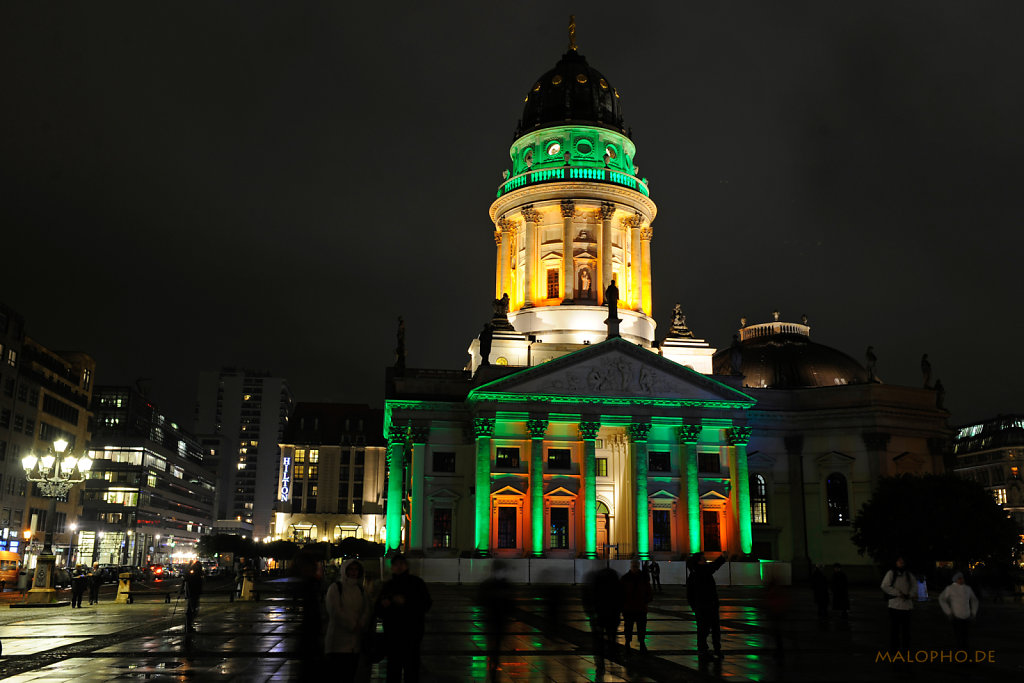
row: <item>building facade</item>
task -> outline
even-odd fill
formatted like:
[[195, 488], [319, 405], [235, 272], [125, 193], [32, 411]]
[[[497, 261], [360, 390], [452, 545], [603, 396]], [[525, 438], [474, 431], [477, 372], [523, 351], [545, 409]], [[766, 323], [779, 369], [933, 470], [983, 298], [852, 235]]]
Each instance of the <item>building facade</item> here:
[[269, 533], [276, 494], [277, 477], [281, 463], [278, 444], [282, 442], [293, 407], [292, 394], [285, 379], [262, 372], [225, 368], [218, 372], [200, 372], [194, 430], [204, 447], [209, 465], [216, 473], [217, 489], [215, 512], [217, 519], [243, 525], [239, 529], [251, 528], [253, 536], [264, 537]]
[[281, 463], [272, 537], [300, 542], [319, 541], [339, 542], [350, 537], [376, 542], [384, 542], [385, 480], [385, 442], [382, 436], [384, 411], [363, 405], [319, 403], [298, 403], [281, 446]]
[[203, 462], [204, 453], [199, 441], [166, 416], [145, 396], [135, 388], [122, 386], [99, 386], [94, 395], [95, 430], [90, 451], [94, 464], [85, 485], [82, 517], [79, 533], [79, 549], [82, 560], [105, 563], [141, 565], [152, 562], [182, 562], [195, 553], [197, 543], [203, 535], [212, 532], [215, 479]]
[[994, 498], [1020, 526], [1024, 528], [1024, 485], [1022, 478], [1024, 467], [1024, 415], [1002, 415], [982, 422], [958, 427], [953, 444], [954, 470], [958, 476], [975, 481], [990, 491]]

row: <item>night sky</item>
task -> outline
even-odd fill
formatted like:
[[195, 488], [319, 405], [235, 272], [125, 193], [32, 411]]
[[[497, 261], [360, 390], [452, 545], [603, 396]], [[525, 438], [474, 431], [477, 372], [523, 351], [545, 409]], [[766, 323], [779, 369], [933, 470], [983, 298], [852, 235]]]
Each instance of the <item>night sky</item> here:
[[579, 50], [615, 86], [658, 212], [653, 243], [654, 311], [663, 337], [673, 303], [682, 303], [690, 328], [719, 348], [728, 345], [741, 315], [762, 323], [776, 307], [787, 320], [811, 319], [812, 339], [841, 349], [860, 361], [873, 344], [882, 380], [920, 386], [922, 352], [945, 386], [954, 424], [1023, 409], [1024, 364], [1012, 358], [1024, 335], [1020, 279], [1024, 186], [1024, 5], [1006, 2], [836, 3], [628, 3], [337, 3], [4, 3], [0, 10], [0, 299], [26, 316], [29, 334], [51, 348], [83, 350], [97, 358], [99, 383], [145, 383], [168, 414], [190, 425], [197, 372], [226, 365], [261, 368], [289, 379], [297, 399], [381, 403], [385, 367], [394, 361], [396, 317], [406, 317], [409, 367], [461, 368], [469, 343], [492, 313], [495, 249], [488, 215], [527, 90], [565, 52], [567, 14], [576, 12]]

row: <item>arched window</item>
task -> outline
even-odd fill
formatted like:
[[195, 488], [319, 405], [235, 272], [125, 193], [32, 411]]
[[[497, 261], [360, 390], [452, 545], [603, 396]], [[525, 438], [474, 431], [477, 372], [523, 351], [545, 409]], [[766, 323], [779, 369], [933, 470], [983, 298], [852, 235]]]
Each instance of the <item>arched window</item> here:
[[850, 524], [849, 500], [847, 482], [846, 477], [840, 473], [834, 472], [828, 476], [826, 484], [826, 491], [829, 521], [829, 526], [846, 526]]
[[750, 477], [751, 520], [755, 524], [768, 524], [767, 507], [767, 493], [766, 480], [762, 474], [755, 474]]

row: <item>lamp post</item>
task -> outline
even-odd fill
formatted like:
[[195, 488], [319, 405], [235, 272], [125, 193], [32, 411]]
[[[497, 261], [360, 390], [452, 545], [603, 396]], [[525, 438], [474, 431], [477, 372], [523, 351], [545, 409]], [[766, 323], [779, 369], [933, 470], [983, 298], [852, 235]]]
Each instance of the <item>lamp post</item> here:
[[55, 563], [56, 559], [53, 552], [53, 539], [55, 528], [57, 499], [66, 497], [74, 485], [83, 481], [92, 464], [92, 458], [86, 456], [79, 459], [69, 452], [65, 454], [69, 444], [65, 439], [57, 439], [48, 453], [40, 457], [30, 453], [21, 460], [28, 481], [35, 483], [39, 486], [42, 496], [50, 499], [49, 509], [47, 513], [43, 553], [39, 556], [32, 582], [32, 587], [26, 599], [26, 603], [55, 603], [56, 594], [53, 584]]

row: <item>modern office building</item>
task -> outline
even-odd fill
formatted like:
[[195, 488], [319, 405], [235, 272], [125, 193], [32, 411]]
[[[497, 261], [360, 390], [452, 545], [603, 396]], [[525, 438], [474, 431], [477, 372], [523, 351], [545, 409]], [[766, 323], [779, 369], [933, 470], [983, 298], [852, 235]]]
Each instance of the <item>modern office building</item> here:
[[215, 479], [203, 463], [203, 450], [198, 440], [161, 412], [155, 404], [135, 388], [120, 386], [99, 386], [94, 393], [95, 430], [89, 452], [95, 461], [85, 486], [79, 542], [80, 557], [85, 561], [139, 565], [150, 562], [182, 561], [195, 553], [197, 540], [212, 531]]
[[994, 498], [1020, 526], [1024, 528], [1024, 452], [1024, 415], [1001, 415], [982, 422], [958, 427], [953, 444], [954, 471], [960, 476], [978, 483], [990, 491]]
[[281, 464], [272, 537], [298, 541], [323, 540], [338, 542], [349, 536], [384, 543], [385, 481], [385, 465], [386, 443], [383, 437], [383, 410], [364, 405], [321, 403], [298, 403], [281, 446]]
[[252, 535], [262, 538], [270, 533], [280, 465], [279, 448], [293, 408], [292, 394], [285, 380], [263, 372], [226, 368], [218, 372], [201, 372], [199, 378], [195, 422], [195, 430], [208, 456], [211, 469], [216, 472], [217, 490], [215, 512], [219, 528], [232, 522], [240, 530], [251, 529]]

